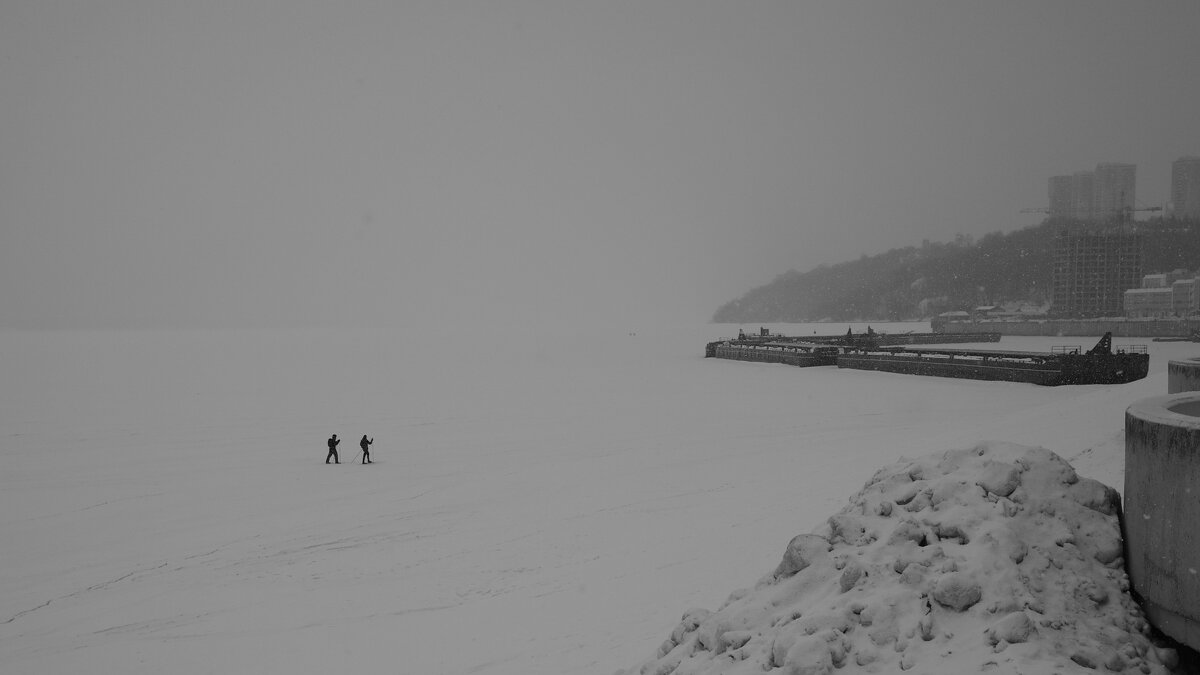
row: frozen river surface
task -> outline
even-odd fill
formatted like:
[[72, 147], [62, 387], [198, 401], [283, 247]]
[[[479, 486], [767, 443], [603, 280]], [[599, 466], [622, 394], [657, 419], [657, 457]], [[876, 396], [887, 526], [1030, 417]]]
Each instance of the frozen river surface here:
[[[789, 538], [818, 526], [882, 466], [901, 458], [993, 440], [1047, 447], [1071, 461], [1080, 473], [1122, 489], [1124, 409], [1136, 399], [1166, 392], [1166, 361], [1198, 355], [1197, 345], [1118, 338], [1117, 344], [1150, 344], [1151, 375], [1134, 384], [1056, 388], [703, 359], [704, 342], [737, 333], [737, 325], [512, 331], [466, 330], [443, 334], [414, 331], [2, 332], [0, 343], [0, 669], [7, 673], [359, 672], [606, 675], [651, 656], [688, 606], [716, 607], [733, 588], [748, 585], [775, 567]], [[994, 348], [1047, 350], [1055, 344], [1092, 344], [1085, 338], [1005, 338]], [[373, 466], [352, 463], [363, 433], [375, 437]], [[772, 325], [785, 334], [841, 333], [845, 323], [822, 327]], [[324, 465], [326, 437], [343, 437], [340, 466]], [[927, 325], [875, 325], [876, 330], [925, 330]]]

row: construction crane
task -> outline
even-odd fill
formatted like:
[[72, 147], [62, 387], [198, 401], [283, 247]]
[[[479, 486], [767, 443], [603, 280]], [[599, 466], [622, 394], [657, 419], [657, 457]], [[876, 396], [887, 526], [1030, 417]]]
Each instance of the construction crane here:
[[[1162, 207], [1150, 207], [1136, 208], [1131, 205], [1113, 209], [1114, 213], [1119, 214], [1121, 223], [1126, 224], [1132, 220], [1132, 214], [1136, 212], [1151, 211], [1163, 211]], [[1126, 198], [1126, 194], [1123, 189], [1120, 193], [1120, 203], [1125, 203]]]
[[[1123, 222], [1127, 222], [1132, 216], [1133, 212], [1155, 212], [1162, 211], [1164, 207], [1158, 206], [1137, 208], [1130, 206], [1126, 206], [1122, 208], [1114, 209], [1113, 213], [1121, 216]], [[1051, 209], [1047, 207], [1032, 207], [1020, 209], [1020, 213], [1042, 213], [1047, 214], [1051, 212]]]
[[1159, 206], [1149, 207], [1135, 208], [1131, 206], [1126, 206], [1120, 211], [1127, 216], [1135, 212], [1155, 212], [1162, 211], [1163, 207]]

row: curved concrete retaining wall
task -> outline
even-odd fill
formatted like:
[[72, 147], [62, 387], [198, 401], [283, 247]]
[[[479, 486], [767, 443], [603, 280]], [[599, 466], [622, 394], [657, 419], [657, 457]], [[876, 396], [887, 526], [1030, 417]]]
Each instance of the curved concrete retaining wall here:
[[1131, 405], [1125, 415], [1126, 462], [1123, 518], [1125, 530], [1128, 572], [1133, 590], [1141, 599], [1148, 618], [1161, 631], [1194, 649], [1200, 649], [1200, 537], [1196, 536], [1200, 523], [1200, 391], [1144, 399]]
[[1195, 391], [1200, 391], [1200, 358], [1182, 360], [1170, 360], [1168, 366], [1168, 394]]

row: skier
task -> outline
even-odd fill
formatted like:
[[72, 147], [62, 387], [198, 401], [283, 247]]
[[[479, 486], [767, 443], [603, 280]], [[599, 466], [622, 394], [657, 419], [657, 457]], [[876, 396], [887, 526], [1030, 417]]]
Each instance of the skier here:
[[371, 463], [368, 446], [373, 443], [373, 439], [368, 440], [368, 437], [364, 434], [360, 442], [360, 446], [362, 450], [362, 464]]
[[325, 463], [328, 464], [331, 457], [333, 458], [335, 464], [340, 463], [338, 457], [337, 446], [340, 442], [335, 433], [327, 441], [329, 451], [326, 458]]

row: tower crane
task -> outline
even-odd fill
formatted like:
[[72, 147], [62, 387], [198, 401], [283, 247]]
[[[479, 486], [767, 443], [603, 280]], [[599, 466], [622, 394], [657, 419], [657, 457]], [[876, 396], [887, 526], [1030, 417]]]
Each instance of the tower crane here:
[[1125, 216], [1127, 219], [1133, 212], [1158, 212], [1163, 210], [1163, 207], [1159, 206], [1135, 208], [1131, 206], [1127, 206], [1120, 210]]
[[[1162, 206], [1142, 207], [1137, 208], [1130, 206], [1125, 207], [1112, 210], [1114, 214], [1120, 215], [1122, 222], [1126, 222], [1131, 219], [1133, 213], [1138, 212], [1158, 212], [1163, 210]], [[1031, 207], [1020, 209], [1019, 213], [1042, 213], [1047, 214], [1051, 212], [1051, 209], [1047, 207]]]

